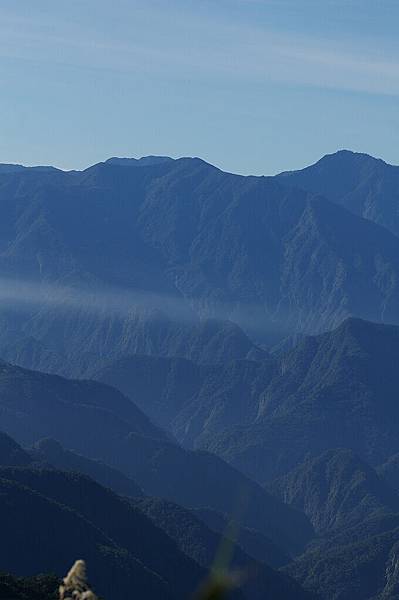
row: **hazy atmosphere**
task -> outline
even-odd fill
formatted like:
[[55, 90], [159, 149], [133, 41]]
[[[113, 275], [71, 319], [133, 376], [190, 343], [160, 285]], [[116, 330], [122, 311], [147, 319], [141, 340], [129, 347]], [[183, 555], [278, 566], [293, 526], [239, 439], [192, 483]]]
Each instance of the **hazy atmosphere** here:
[[399, 600], [399, 0], [0, 0], [0, 600]]

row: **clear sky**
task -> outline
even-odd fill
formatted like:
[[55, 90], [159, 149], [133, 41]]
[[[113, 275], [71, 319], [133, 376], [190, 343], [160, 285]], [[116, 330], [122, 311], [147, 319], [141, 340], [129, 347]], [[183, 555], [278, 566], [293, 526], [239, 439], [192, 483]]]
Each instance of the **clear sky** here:
[[224, 169], [240, 173], [271, 174], [282, 170], [300, 168], [341, 147], [366, 152], [399, 165], [399, 0], [0, 0], [0, 161], [28, 164], [53, 164], [62, 168], [82, 168], [112, 156], [138, 156], [152, 154], [201, 157]]

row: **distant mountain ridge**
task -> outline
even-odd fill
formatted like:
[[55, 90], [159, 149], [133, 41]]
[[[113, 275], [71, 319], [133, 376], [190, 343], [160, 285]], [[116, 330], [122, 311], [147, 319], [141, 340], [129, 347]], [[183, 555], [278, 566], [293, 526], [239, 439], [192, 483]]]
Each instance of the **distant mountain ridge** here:
[[[226, 173], [197, 158], [172, 159], [148, 157], [141, 160], [113, 159], [81, 171], [44, 171], [24, 168], [13, 173], [0, 173], [0, 276], [2, 280], [0, 354], [29, 367], [43, 368], [47, 358], [54, 371], [70, 375], [88, 374], [104, 358], [136, 353], [176, 355], [176, 344], [168, 342], [172, 330], [184, 330], [191, 321], [195, 329], [202, 320], [232, 321], [260, 344], [271, 346], [286, 337], [300, 333], [317, 333], [335, 326], [351, 315], [371, 320], [399, 323], [399, 239], [385, 228], [364, 219], [313, 191], [301, 190], [291, 177], [244, 177]], [[37, 348], [33, 354], [22, 350], [25, 342]], [[182, 344], [177, 355], [190, 358]], [[75, 357], [82, 356], [83, 368]], [[141, 164], [140, 168], [123, 166]]]
[[28, 170], [38, 172], [50, 172], [61, 171], [55, 167], [51, 166], [26, 166], [18, 164], [10, 164], [0, 163], [0, 174], [4, 174], [19, 173], [23, 171]]
[[364, 154], [339, 151], [302, 170], [271, 177], [244, 177], [224, 172], [198, 158], [143, 157], [139, 159], [114, 157], [78, 172], [0, 164], [0, 440], [0, 567], [14, 574], [0, 577], [0, 595], [9, 588], [19, 600], [47, 594], [55, 580], [17, 580], [14, 575], [33, 575], [40, 570], [64, 574], [79, 550], [93, 568], [101, 597], [126, 598], [134, 585], [139, 596], [154, 600], [187, 600], [212, 565], [222, 537], [231, 551], [232, 566], [250, 575], [232, 595], [233, 600], [293, 599], [344, 600], [397, 600], [399, 596], [399, 259], [399, 168]]

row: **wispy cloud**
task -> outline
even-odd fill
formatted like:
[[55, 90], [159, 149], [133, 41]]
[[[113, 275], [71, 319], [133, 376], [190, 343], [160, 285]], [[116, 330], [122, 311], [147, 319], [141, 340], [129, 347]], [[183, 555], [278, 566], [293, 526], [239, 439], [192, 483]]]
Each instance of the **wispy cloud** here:
[[0, 312], [4, 310], [26, 314], [29, 318], [37, 314], [44, 314], [48, 315], [49, 311], [63, 319], [75, 314], [80, 317], [84, 314], [85, 319], [95, 318], [100, 320], [114, 318], [123, 321], [138, 317], [146, 319], [169, 319], [175, 322], [188, 324], [197, 323], [202, 318], [211, 318], [223, 321], [229, 320], [236, 323], [246, 331], [260, 336], [274, 333], [287, 334], [291, 331], [289, 322], [298, 319], [299, 310], [294, 307], [288, 312], [284, 311], [268, 312], [263, 302], [224, 302], [208, 298], [185, 297], [181, 295], [172, 295], [167, 293], [136, 289], [124, 289], [101, 286], [89, 287], [69, 286], [30, 280], [15, 279], [0, 277]]
[[[112, 35], [98, 27], [86, 28], [76, 22], [52, 22], [51, 15], [38, 20], [26, 19], [20, 15], [6, 14], [0, 25], [0, 55], [22, 59], [73, 65], [80, 68], [107, 69], [129, 73], [141, 73], [147, 76], [205, 80], [211, 83], [221, 78], [238, 83], [260, 83], [276, 82], [298, 86], [309, 86], [369, 93], [399, 95], [399, 61], [398, 54], [367, 39], [342, 40], [337, 37], [328, 39], [296, 33], [279, 31], [255, 23], [241, 22], [219, 14], [206, 15], [202, 12], [197, 15], [193, 9], [184, 11], [151, 3], [145, 11], [137, 1], [130, 10], [124, 5], [126, 25], [119, 24]], [[262, 0], [239, 0], [243, 2], [262, 2]]]
[[102, 318], [111, 316], [125, 319], [138, 312], [158, 311], [167, 317], [182, 321], [191, 321], [196, 318], [187, 301], [180, 297], [166, 294], [137, 289], [124, 289], [100, 286], [90, 287], [67, 286], [54, 283], [0, 277], [0, 310], [8, 309], [31, 313], [37, 311], [50, 309], [61, 313], [70, 312], [86, 312], [93, 316], [97, 316]]

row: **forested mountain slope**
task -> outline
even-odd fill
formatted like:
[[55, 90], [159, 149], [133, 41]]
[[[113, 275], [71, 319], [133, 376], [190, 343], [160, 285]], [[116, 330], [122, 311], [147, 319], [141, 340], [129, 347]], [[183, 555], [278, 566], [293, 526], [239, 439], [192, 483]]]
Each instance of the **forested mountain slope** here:
[[154, 419], [189, 447], [210, 449], [262, 482], [285, 473], [304, 460], [307, 454], [315, 456], [331, 448], [350, 448], [376, 467], [398, 452], [399, 445], [399, 414], [397, 405], [399, 345], [399, 328], [351, 318], [345, 321], [335, 330], [316, 336], [307, 337], [286, 354], [268, 357], [261, 361], [240, 360], [222, 365], [200, 366], [188, 361], [137, 356], [122, 359], [105, 367], [96, 374], [98, 378], [120, 388]]
[[61, 377], [31, 371], [3, 363], [0, 369], [0, 419], [4, 430], [22, 444], [31, 445], [46, 437], [55, 438], [66, 448], [92, 459], [100, 460], [133, 481], [147, 494], [164, 497], [188, 507], [210, 507], [229, 515], [235, 512], [239, 504], [239, 519], [244, 525], [257, 528], [266, 536], [290, 553], [299, 551], [313, 534], [311, 525], [304, 515], [275, 499], [262, 488], [220, 458], [209, 453], [185, 450], [154, 424], [129, 400], [118, 391], [106, 385], [95, 382], [65, 379]]
[[236, 322], [252, 337], [268, 345], [297, 332], [313, 333], [338, 325], [347, 315], [399, 323], [399, 239], [380, 227], [319, 196], [285, 184], [285, 178], [243, 177], [225, 173], [198, 159], [126, 162], [114, 160], [78, 172], [26, 169], [0, 171], [0, 204], [3, 220], [0, 229], [1, 318], [0, 355], [28, 366], [76, 375], [87, 374], [99, 361], [134, 353], [176, 355], [208, 361], [247, 357], [252, 348], [244, 335], [221, 324], [217, 339], [207, 346], [192, 339], [202, 335], [198, 319], [211, 318]]
[[399, 497], [377, 474], [369, 465], [357, 457], [351, 450], [346, 449], [329, 450], [314, 459], [308, 459], [293, 471], [271, 483], [267, 488], [289, 504], [294, 506], [303, 511], [309, 516], [316, 531], [322, 533], [332, 530], [353, 527], [362, 525], [365, 519], [380, 517], [384, 514], [399, 513]]
[[[37, 461], [28, 465], [0, 467], [0, 515], [2, 538], [0, 561], [4, 570], [21, 575], [34, 575], [41, 571], [63, 575], [78, 554], [85, 556], [95, 588], [106, 597], [121, 598], [133, 591], [147, 598], [189, 599], [204, 578], [216, 555], [221, 536], [211, 530], [189, 511], [169, 502], [153, 499], [124, 499], [85, 476], [40, 466]], [[233, 540], [231, 544], [235, 568], [252, 570], [251, 578], [232, 596], [236, 598], [261, 599], [271, 591], [278, 599], [311, 598], [292, 579], [279, 573], [245, 553]], [[187, 543], [188, 523], [195, 527], [199, 535]], [[4, 586], [19, 586], [12, 578], [4, 578]], [[0, 449], [0, 461], [7, 462], [8, 452]], [[2, 433], [0, 438], [6, 440], [17, 449], [18, 445]], [[200, 547], [203, 555], [193, 550]], [[150, 515], [145, 507], [153, 507]]]
[[324, 599], [367, 600], [396, 599], [398, 588], [397, 560], [398, 556], [399, 514], [399, 496], [379, 478], [373, 469], [348, 449], [329, 450], [318, 457], [306, 461], [289, 474], [272, 483], [269, 488], [292, 504], [305, 510], [319, 535], [304, 554], [287, 566], [286, 570], [297, 578], [307, 589], [315, 591]]

